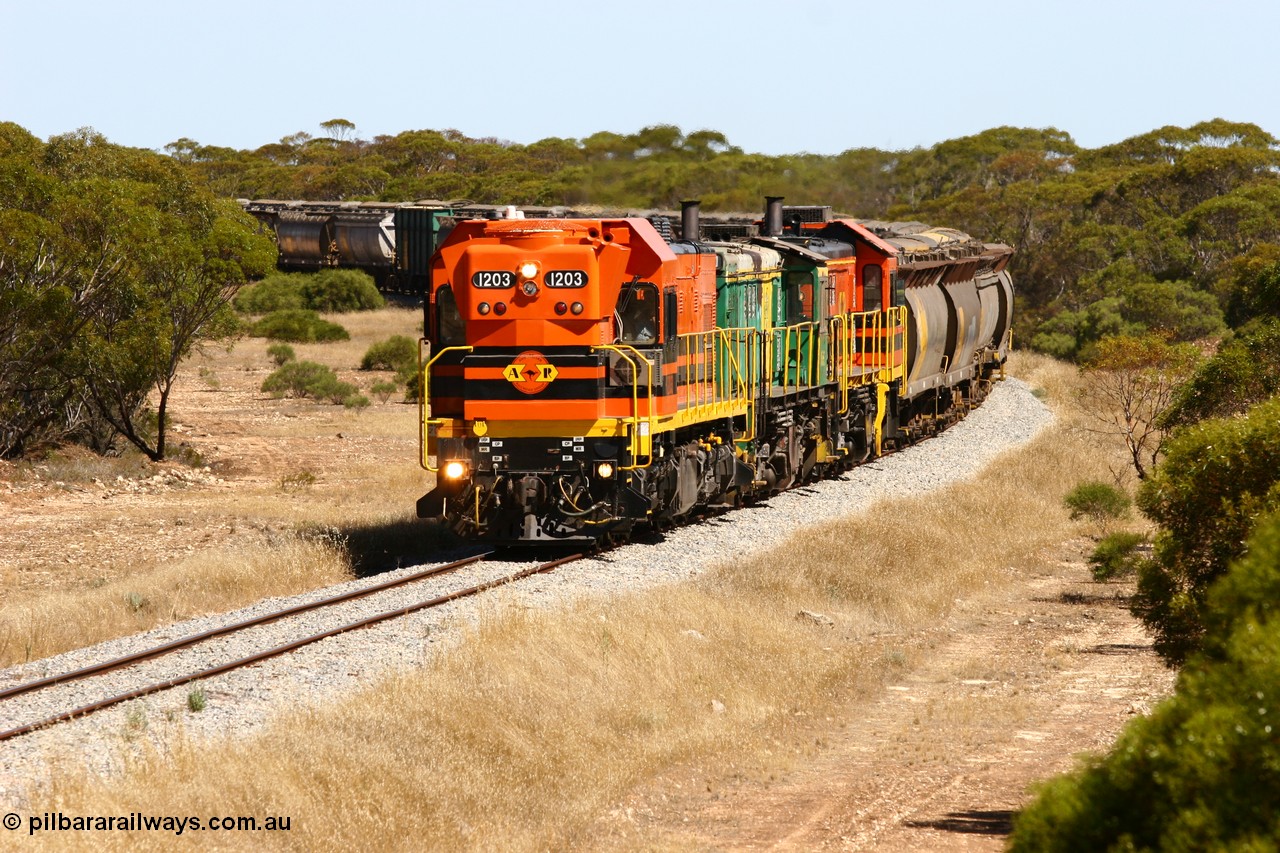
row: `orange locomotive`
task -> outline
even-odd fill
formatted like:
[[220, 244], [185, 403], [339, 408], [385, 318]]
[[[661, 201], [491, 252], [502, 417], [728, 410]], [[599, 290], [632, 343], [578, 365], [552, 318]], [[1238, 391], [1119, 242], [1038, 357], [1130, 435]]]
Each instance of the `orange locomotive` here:
[[[460, 222], [432, 259], [423, 348], [422, 465], [437, 473], [437, 486], [418, 502], [418, 516], [444, 519], [463, 535], [507, 544], [624, 537], [639, 525], [659, 527], [710, 508], [730, 506], [841, 470], [954, 419], [983, 394], [1004, 356], [1006, 331], [982, 320], [988, 340], [964, 333], [966, 368], [907, 396], [908, 373], [922, 363], [909, 345], [959, 348], [955, 341], [929, 344], [931, 313], [911, 307], [938, 301], [906, 297], [911, 252], [851, 220], [783, 235], [772, 208], [762, 236], [749, 241], [700, 242], [696, 205], [686, 209], [682, 241], [667, 241], [647, 219], [514, 219]], [[968, 258], [966, 272], [932, 252], [916, 284], [946, 293], [945, 278], [992, 271], [997, 253], [979, 251], [969, 248], [949, 255]]]

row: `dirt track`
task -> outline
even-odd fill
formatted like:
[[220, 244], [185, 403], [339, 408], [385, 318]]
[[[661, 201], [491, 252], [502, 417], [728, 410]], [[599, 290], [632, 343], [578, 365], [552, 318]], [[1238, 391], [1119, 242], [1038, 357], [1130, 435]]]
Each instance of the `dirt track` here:
[[626, 849], [723, 850], [848, 850], [913, 851], [1002, 849], [1016, 810], [1028, 802], [1031, 785], [1072, 767], [1079, 753], [1105, 751], [1126, 722], [1170, 692], [1175, 675], [1152, 653], [1150, 640], [1125, 608], [1126, 585], [1092, 583], [1083, 555], [1090, 543], [1078, 539], [1031, 565], [1009, 569], [1014, 582], [1000, 597], [960, 602], [950, 620], [923, 636], [903, 638], [904, 674], [880, 694], [851, 701], [839, 716], [824, 720], [797, 719], [791, 738], [776, 745], [770, 764], [740, 769], [718, 779], [685, 767], [650, 785], [597, 824], [594, 843]]

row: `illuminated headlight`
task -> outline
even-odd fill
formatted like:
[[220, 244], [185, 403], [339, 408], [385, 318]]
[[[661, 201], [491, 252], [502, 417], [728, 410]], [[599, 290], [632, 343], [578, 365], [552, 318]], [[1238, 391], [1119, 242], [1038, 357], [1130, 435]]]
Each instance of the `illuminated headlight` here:
[[445, 465], [443, 471], [446, 478], [453, 480], [460, 479], [466, 472], [466, 467], [463, 463], [456, 461], [451, 461]]
[[532, 279], [537, 276], [539, 269], [537, 262], [526, 262], [521, 265], [519, 270], [521, 278], [528, 279]]
[[612, 462], [605, 461], [598, 463], [596, 471], [598, 476], [603, 479], [607, 479], [612, 477], [614, 473], [614, 465]]

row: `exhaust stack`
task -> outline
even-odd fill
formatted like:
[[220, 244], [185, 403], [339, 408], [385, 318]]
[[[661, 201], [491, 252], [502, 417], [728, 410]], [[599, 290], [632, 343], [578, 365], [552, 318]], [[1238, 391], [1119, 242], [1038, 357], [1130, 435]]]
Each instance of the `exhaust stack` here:
[[764, 222], [764, 237], [780, 237], [783, 232], [783, 197], [768, 196], [766, 200], [766, 212]]
[[681, 230], [681, 239], [690, 242], [697, 241], [700, 237], [700, 200], [686, 200], [681, 202], [682, 207]]

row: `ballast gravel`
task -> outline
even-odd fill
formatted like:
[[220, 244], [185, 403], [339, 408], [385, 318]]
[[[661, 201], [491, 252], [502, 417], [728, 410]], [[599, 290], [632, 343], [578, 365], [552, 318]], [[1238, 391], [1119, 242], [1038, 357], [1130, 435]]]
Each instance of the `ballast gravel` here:
[[[252, 734], [278, 713], [327, 703], [393, 672], [418, 665], [461, 638], [464, 629], [494, 605], [492, 596], [481, 595], [331, 638], [236, 671], [127, 702], [113, 708], [0, 744], [0, 799], [14, 807], [28, 805], [46, 781], [51, 766], [84, 766], [103, 775], [119, 771], [127, 758], [150, 746], [163, 751], [181, 736], [195, 739]], [[619, 547], [600, 557], [581, 560], [506, 587], [501, 600], [531, 607], [555, 607], [583, 595], [606, 595], [684, 580], [728, 559], [738, 559], [779, 544], [799, 528], [859, 513], [879, 499], [921, 494], [974, 475], [1003, 452], [1029, 441], [1052, 421], [1052, 415], [1023, 382], [1011, 378], [999, 383], [981, 407], [943, 434], [854, 470], [844, 476], [780, 494], [746, 511], [732, 512], [664, 534], [660, 541]], [[442, 576], [205, 642], [120, 671], [0, 701], [0, 731], [42, 720], [76, 707], [213, 666], [378, 613], [396, 609], [536, 564], [530, 562], [485, 562]], [[133, 653], [174, 639], [419, 571], [420, 565], [287, 598], [266, 599], [239, 611], [195, 619], [0, 671], [0, 689]], [[195, 713], [187, 707], [191, 692], [202, 691], [205, 708]], [[464, 557], [466, 552], [441, 555], [441, 563]]]

